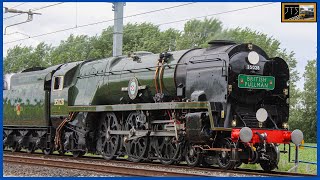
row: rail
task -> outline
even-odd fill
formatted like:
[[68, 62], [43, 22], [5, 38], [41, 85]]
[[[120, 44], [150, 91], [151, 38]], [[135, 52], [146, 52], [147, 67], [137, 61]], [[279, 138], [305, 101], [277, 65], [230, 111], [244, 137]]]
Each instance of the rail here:
[[[163, 168], [167, 169], [171, 169], [172, 172], [180, 174], [167, 174], [171, 172], [167, 170], [164, 175], [161, 171], [160, 176], [212, 176], [262, 176], [285, 177], [297, 177], [306, 176], [311, 177], [316, 175], [310, 174], [290, 172], [280, 172], [278, 171], [266, 172], [262, 170], [242, 169], [228, 170], [224, 170], [213, 166], [205, 167], [191, 167], [184, 164], [169, 165], [164, 165], [159, 162], [141, 162], [139, 163], [127, 161], [127, 160], [122, 158], [118, 158], [114, 160], [107, 161], [98, 156], [86, 156], [76, 159], [69, 155], [64, 155], [63, 157], [60, 155], [54, 155], [45, 156], [41, 153], [36, 153], [34, 154], [28, 154], [28, 157], [32, 159], [37, 159], [42, 158], [48, 160], [59, 160], [63, 159], [65, 163], [70, 163], [73, 161], [77, 160], [78, 163], [84, 163], [89, 160], [91, 167], [92, 163], [98, 165], [102, 163], [105, 167], [109, 163], [111, 163], [118, 167], [122, 167], [125, 165], [126, 167], [143, 166], [145, 167], [139, 167], [145, 169], [149, 169], [154, 172], [156, 167], [159, 171]], [[6, 156], [13, 156], [18, 158], [22, 156], [22, 157], [26, 158], [26, 152], [13, 152], [4, 151], [4, 162]], [[101, 172], [99, 167], [92, 167], [88, 170], [94, 171]], [[194, 171], [195, 174], [185, 174], [180, 170], [190, 173]], [[79, 169], [79, 165], [74, 169]], [[128, 176], [134, 176], [129, 174], [125, 174]], [[152, 174], [155, 176], [159, 176], [154, 173]], [[48, 164], [40, 164], [46, 166]], [[117, 172], [112, 173], [117, 175]], [[106, 169], [104, 166], [102, 169]], [[204, 173], [198, 173], [200, 172], [206, 172]]]
[[114, 165], [110, 165], [94, 163], [90, 162], [79, 162], [63, 160], [59, 160], [50, 158], [32, 157], [32, 156], [25, 157], [5, 154], [4, 153], [3, 160], [5, 162], [23, 164], [31, 165], [44, 166], [61, 168], [68, 169], [74, 169], [87, 171], [91, 171], [109, 174], [115, 175], [128, 176], [142, 176], [151, 177], [170, 176], [174, 177], [175, 176], [208, 176], [204, 174], [197, 174], [185, 172], [177, 172], [161, 170], [149, 169], [144, 169], [132, 167], [126, 167]]

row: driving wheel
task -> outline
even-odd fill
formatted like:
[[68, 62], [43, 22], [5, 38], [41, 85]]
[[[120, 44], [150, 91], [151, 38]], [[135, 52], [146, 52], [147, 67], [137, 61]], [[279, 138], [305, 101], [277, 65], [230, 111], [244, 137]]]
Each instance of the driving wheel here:
[[117, 119], [116, 115], [113, 113], [107, 113], [104, 117], [100, 127], [100, 136], [98, 140], [98, 149], [100, 153], [103, 157], [104, 159], [109, 160], [114, 159], [116, 156], [117, 151], [118, 153], [120, 142], [120, 136], [115, 134], [111, 134], [111, 130], [117, 131], [115, 130], [120, 130], [120, 126]]
[[178, 156], [179, 158], [180, 152], [180, 144], [177, 142], [175, 137], [157, 137], [155, 141], [155, 147], [157, 154], [160, 159], [161, 163], [166, 165], [171, 164], [172, 164], [177, 161]]
[[144, 115], [140, 112], [134, 112], [130, 113], [127, 119], [127, 121], [125, 125], [125, 129], [126, 131], [130, 131], [130, 136], [125, 138], [129, 138], [129, 139], [125, 144], [126, 151], [128, 156], [128, 160], [135, 162], [139, 162], [146, 157], [147, 151], [149, 147], [149, 138], [147, 137], [137, 137], [136, 131], [140, 130], [144, 130], [147, 128], [146, 125], [146, 120]]

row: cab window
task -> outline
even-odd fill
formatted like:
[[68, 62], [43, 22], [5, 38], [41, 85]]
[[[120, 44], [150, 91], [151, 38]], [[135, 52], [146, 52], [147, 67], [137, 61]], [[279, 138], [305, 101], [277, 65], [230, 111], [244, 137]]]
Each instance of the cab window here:
[[62, 90], [63, 88], [63, 76], [58, 76], [54, 78], [54, 85], [53, 90]]
[[3, 90], [8, 90], [8, 84], [5, 80], [4, 82], [3, 86]]

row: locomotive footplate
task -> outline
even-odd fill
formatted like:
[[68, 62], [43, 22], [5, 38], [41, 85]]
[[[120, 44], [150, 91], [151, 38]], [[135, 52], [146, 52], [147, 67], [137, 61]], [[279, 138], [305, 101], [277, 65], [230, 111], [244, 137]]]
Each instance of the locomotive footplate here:
[[165, 136], [175, 137], [176, 135], [175, 131], [159, 131], [155, 132], [153, 131], [147, 130], [131, 131], [133, 130], [127, 131], [118, 131], [110, 130], [109, 132], [110, 134], [119, 135], [125, 135], [129, 137], [127, 140], [131, 140], [147, 136], [154, 137], [167, 137]]
[[191, 146], [195, 148], [200, 148], [201, 150], [208, 151], [233, 151], [233, 150], [241, 152], [242, 151], [243, 151], [242, 149], [238, 148], [231, 148], [233, 149], [229, 148], [231, 149], [225, 148], [217, 148], [207, 147], [195, 145], [196, 146]]

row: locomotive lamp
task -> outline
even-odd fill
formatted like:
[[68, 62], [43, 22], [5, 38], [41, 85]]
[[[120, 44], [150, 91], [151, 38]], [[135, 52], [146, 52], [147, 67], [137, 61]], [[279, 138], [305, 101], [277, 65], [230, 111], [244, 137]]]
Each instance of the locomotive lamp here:
[[283, 123], [283, 127], [284, 129], [288, 129], [288, 123]]
[[258, 63], [259, 61], [259, 54], [257, 52], [253, 51], [252, 51], [250, 52], [249, 52], [248, 56], [248, 60], [250, 64], [254, 65]]
[[222, 109], [221, 114], [221, 118], [224, 118], [224, 111]]
[[228, 85], [228, 92], [231, 93], [232, 91], [232, 85]]
[[232, 127], [236, 127], [237, 123], [236, 124], [236, 120], [232, 120], [231, 125]]
[[253, 134], [252, 130], [248, 127], [243, 127], [240, 131], [240, 135], [239, 135], [242, 142], [250, 142], [253, 136]]
[[268, 112], [265, 110], [267, 109], [261, 108], [256, 112], [256, 117], [259, 122], [262, 123], [268, 118]]
[[303, 134], [301, 130], [295, 129], [297, 130], [294, 130], [291, 134], [291, 139], [293, 143], [297, 146], [301, 144], [303, 139], [304, 139], [304, 138]]

